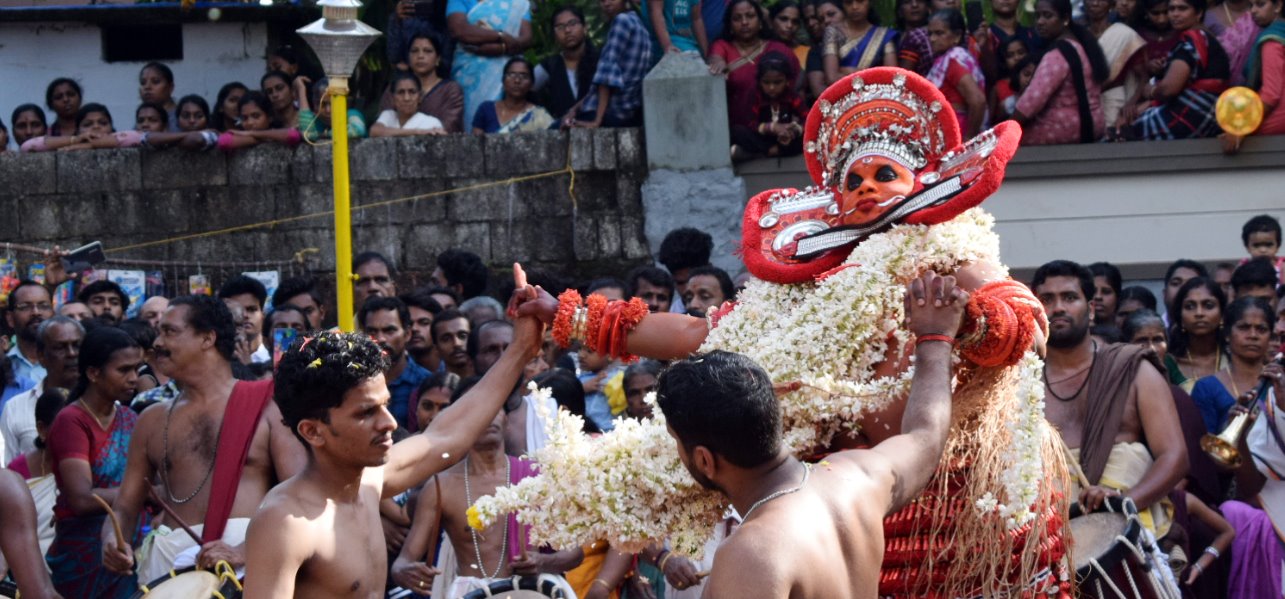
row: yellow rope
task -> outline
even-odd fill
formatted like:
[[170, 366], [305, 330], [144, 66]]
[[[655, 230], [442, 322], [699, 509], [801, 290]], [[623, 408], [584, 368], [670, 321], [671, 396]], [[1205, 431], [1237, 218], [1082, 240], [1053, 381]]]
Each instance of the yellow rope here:
[[[490, 182], [481, 183], [440, 191], [353, 206], [352, 211], [354, 212], [451, 194], [507, 185], [557, 176], [565, 174], [570, 176], [568, 191], [574, 205], [576, 201], [574, 190], [575, 172], [570, 163], [570, 144], [568, 144], [568, 161], [562, 169]], [[283, 218], [191, 234], [108, 249], [104, 253], [116, 253], [201, 238], [210, 237], [274, 226], [333, 215], [333, 209], [321, 212], [309, 213]]]

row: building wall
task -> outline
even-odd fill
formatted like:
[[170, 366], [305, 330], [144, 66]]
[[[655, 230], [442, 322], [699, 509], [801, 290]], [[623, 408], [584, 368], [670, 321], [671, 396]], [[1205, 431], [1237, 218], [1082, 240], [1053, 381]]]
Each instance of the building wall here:
[[[133, 128], [134, 112], [138, 105], [138, 74], [144, 62], [102, 63], [102, 44], [99, 25], [82, 22], [60, 21], [56, 22], [0, 22], [0, 83], [0, 119], [8, 124], [14, 107], [27, 102], [39, 104], [53, 118], [44, 103], [46, 85], [55, 78], [65, 76], [78, 80], [85, 91], [85, 101], [104, 103], [111, 112], [117, 128]], [[183, 24], [183, 60], [167, 63], [175, 74], [175, 100], [186, 94], [199, 94], [212, 104], [220, 87], [227, 82], [239, 81], [254, 89], [263, 73], [268, 40], [267, 25], [263, 22], [205, 22]]]

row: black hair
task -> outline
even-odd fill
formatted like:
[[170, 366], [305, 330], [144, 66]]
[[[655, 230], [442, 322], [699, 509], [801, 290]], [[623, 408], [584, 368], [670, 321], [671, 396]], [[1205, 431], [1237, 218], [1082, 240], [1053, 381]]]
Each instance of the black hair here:
[[242, 97], [238, 105], [238, 113], [240, 113], [240, 109], [248, 105], [253, 104], [263, 111], [267, 118], [272, 122], [276, 122], [276, 114], [271, 102], [266, 95], [259, 91], [253, 90], [248, 90]]
[[1254, 216], [1243, 225], [1241, 235], [1243, 245], [1248, 246], [1250, 236], [1255, 233], [1267, 232], [1273, 234], [1278, 245], [1280, 245], [1282, 240], [1282, 228], [1279, 221], [1275, 218], [1266, 214]]
[[189, 295], [175, 298], [170, 303], [170, 309], [184, 305], [188, 308], [186, 317], [187, 323], [195, 332], [215, 332], [215, 348], [226, 361], [233, 362], [236, 347], [237, 325], [230, 310], [223, 300], [206, 295]]
[[1123, 288], [1117, 298], [1117, 306], [1128, 300], [1134, 300], [1139, 302], [1147, 310], [1154, 312], [1156, 311], [1158, 304], [1156, 296], [1146, 287], [1136, 285]]
[[380, 253], [376, 251], [364, 251], [353, 257], [353, 272], [366, 264], [372, 262], [377, 261], [383, 264], [387, 270], [390, 276], [396, 276], [397, 272], [395, 267], [390, 260]]
[[292, 304], [286, 303], [287, 304], [274, 305], [272, 312], [263, 319], [261, 333], [264, 345], [271, 352], [275, 350], [274, 344], [273, 327], [273, 319], [275, 315], [293, 312], [299, 314], [306, 324], [307, 322], [307, 316], [301, 308]]
[[1122, 289], [1122, 277], [1119, 268], [1108, 262], [1096, 262], [1091, 264], [1087, 267], [1094, 277], [1100, 276], [1105, 278], [1109, 287], [1111, 287], [1118, 297]]
[[444, 287], [433, 286], [420, 289], [422, 293], [429, 296], [434, 295], [446, 295], [450, 297], [457, 308], [460, 304], [461, 300], [458, 293], [451, 289]]
[[720, 38], [728, 42], [733, 41], [733, 35], [731, 26], [734, 9], [741, 4], [749, 4], [755, 11], [760, 23], [760, 30], [758, 35], [760, 39], [769, 40], [775, 39], [775, 37], [767, 17], [767, 12], [757, 0], [730, 0], [727, 4], [724, 15], [723, 24], [721, 31]]
[[724, 351], [713, 351], [676, 362], [663, 372], [658, 380], [657, 401], [674, 433], [689, 453], [701, 445], [735, 465], [744, 468], [757, 467], [781, 454], [781, 421], [779, 405], [773, 391], [772, 383], [766, 372], [746, 356]]
[[357, 333], [339, 333], [326, 331], [310, 339], [299, 338], [283, 353], [274, 376], [274, 398], [281, 412], [284, 423], [303, 441], [296, 427], [304, 419], [314, 419], [329, 424], [329, 410], [342, 405], [346, 393], [363, 382], [384, 372], [389, 366], [388, 359], [379, 346], [366, 335]]
[[419, 290], [414, 292], [403, 294], [399, 296], [402, 301], [408, 308], [413, 307], [424, 310], [433, 315], [439, 314], [442, 310], [442, 306], [425, 290]]
[[69, 85], [73, 88], [77, 95], [83, 99], [83, 92], [79, 83], [73, 79], [66, 77], [59, 77], [50, 82], [46, 89], [46, 106], [53, 110], [52, 102], [55, 89], [62, 85]]
[[228, 299], [239, 295], [250, 294], [256, 299], [259, 305], [260, 309], [263, 309], [267, 298], [267, 292], [265, 286], [258, 280], [245, 275], [237, 275], [227, 280], [219, 289], [217, 295], [218, 299]]
[[[903, 33], [914, 27], [908, 27], [908, 26], [901, 12], [904, 5], [908, 4], [909, 0], [896, 0], [894, 8], [894, 21], [895, 29]], [[815, 1], [814, 4], [818, 4]]]
[[485, 293], [489, 279], [489, 272], [479, 256], [469, 251], [452, 248], [445, 251], [438, 255], [436, 263], [441, 270], [445, 279], [449, 285], [461, 285], [461, 298], [467, 300]]
[[1122, 340], [1127, 343], [1132, 341], [1132, 340], [1139, 330], [1148, 326], [1158, 325], [1164, 330], [1164, 322], [1161, 316], [1151, 309], [1141, 309], [1132, 313], [1125, 320], [1121, 329]]
[[1208, 7], [1208, 3], [1204, 0], [1183, 0], [1186, 2], [1201, 15], [1201, 21], [1203, 21], [1204, 14]]
[[621, 281], [613, 277], [596, 278], [589, 282], [586, 288], [586, 295], [601, 289], [608, 288], [620, 288], [623, 294], [628, 292], [628, 287]]
[[736, 295], [736, 288], [729, 274], [721, 268], [709, 265], [695, 268], [690, 271], [690, 277], [701, 275], [713, 276], [719, 283], [725, 301], [730, 301], [735, 299]]
[[203, 112], [208, 122], [211, 116], [209, 104], [200, 95], [194, 94], [189, 94], [180, 98], [176, 105], [176, 115], [181, 113], [183, 105], [188, 104], [193, 104]]
[[83, 122], [90, 114], [98, 112], [105, 114], [113, 129], [114, 129], [114, 121], [109, 110], [103, 104], [97, 103], [83, 104], [76, 117], [76, 127], [78, 131], [81, 127]]
[[42, 321], [38, 326], [36, 334], [35, 342], [37, 354], [43, 354], [47, 348], [44, 339], [45, 334], [51, 329], [56, 326], [70, 326], [78, 330], [83, 336], [86, 331], [85, 324], [91, 324], [93, 320], [88, 320], [83, 324], [75, 319], [65, 316], [57, 315]]
[[159, 332], [146, 321], [139, 318], [130, 318], [120, 323], [117, 327], [127, 333], [138, 343], [140, 347], [146, 351], [151, 350]]
[[713, 239], [709, 234], [694, 228], [684, 227], [669, 232], [664, 238], [659, 249], [657, 258], [671, 274], [678, 270], [704, 266], [710, 264], [710, 256], [713, 249]]
[[[57, 415], [67, 404], [69, 392], [65, 389], [59, 388], [48, 388], [38, 398], [34, 407], [35, 422], [50, 428]], [[35, 447], [42, 450], [47, 448], [46, 442], [37, 437], [33, 441]]]
[[641, 374], [648, 374], [654, 377], [659, 377], [662, 370], [662, 366], [660, 362], [650, 359], [642, 359], [626, 367], [622, 379], [622, 386], [627, 387], [630, 379]]
[[47, 118], [44, 110], [35, 104], [30, 103], [26, 103], [18, 106], [14, 109], [11, 115], [10, 123], [16, 123], [20, 115], [26, 112], [32, 112], [36, 114], [43, 125], [47, 128], [48, 124]]
[[21, 279], [17, 285], [9, 291], [5, 307], [8, 312], [14, 312], [16, 309], [16, 296], [19, 290], [28, 287], [35, 287], [44, 291], [47, 296], [52, 300], [52, 295], [47, 287], [35, 281], [28, 279]]
[[439, 77], [448, 78], [450, 74], [450, 65], [444, 52], [445, 41], [436, 31], [430, 30], [426, 30], [415, 34], [411, 37], [406, 46], [406, 55], [403, 59], [409, 62], [409, 55], [411, 48], [416, 40], [421, 38], [430, 42], [438, 56], [438, 62], [435, 72]]
[[266, 81], [272, 78], [278, 78], [282, 80], [288, 88], [292, 84], [293, 78], [288, 74], [281, 71], [273, 70], [274, 71], [269, 71], [262, 75], [260, 81], [260, 91], [264, 88]]
[[69, 396], [69, 401], [80, 398], [85, 393], [89, 386], [88, 369], [93, 368], [102, 368], [111, 360], [113, 355], [120, 350], [141, 347], [129, 334], [118, 328], [110, 326], [99, 326], [88, 331], [81, 342], [78, 359], [79, 377], [75, 387]]
[[449, 405], [453, 405], [463, 397], [470, 390], [478, 383], [482, 380], [482, 377], [477, 375], [461, 378], [451, 395]]
[[459, 319], [464, 319], [467, 323], [468, 319], [464, 313], [457, 309], [444, 310], [434, 316], [432, 323], [430, 327], [431, 342], [436, 344], [436, 328], [439, 324]]
[[[1172, 304], [1168, 306], [1170, 323], [1168, 332], [1169, 348], [1171, 353], [1177, 355], [1185, 353], [1189, 347], [1189, 337], [1182, 324], [1182, 305], [1192, 290], [1203, 287], [1218, 302], [1220, 314], [1225, 318], [1225, 313], [1228, 303], [1227, 298], [1220, 285], [1213, 280], [1204, 276], [1198, 276], [1190, 279], [1176, 292]], [[1223, 351], [1226, 347], [1222, 326], [1216, 330], [1216, 345], [1219, 351]]]
[[[517, 55], [508, 59], [505, 63], [502, 72], [506, 79], [510, 69], [515, 64], [521, 63], [527, 66], [528, 73], [530, 74], [532, 83], [534, 80], [534, 67], [531, 62], [521, 55]], [[524, 100], [528, 100], [532, 92], [533, 86], [532, 89], [528, 89], [527, 97], [523, 98]]]
[[407, 305], [400, 299], [396, 297], [369, 296], [360, 308], [357, 314], [357, 325], [365, 329], [365, 321], [370, 313], [388, 310], [392, 310], [397, 314], [401, 327], [405, 330], [409, 330], [411, 321]]
[[761, 80], [767, 73], [776, 72], [785, 76], [787, 80], [791, 78], [793, 74], [789, 63], [785, 56], [778, 52], [766, 52], [757, 64], [756, 80]]
[[1050, 4], [1058, 16], [1066, 20], [1068, 30], [1082, 47], [1090, 62], [1093, 79], [1099, 83], [1105, 82], [1110, 74], [1110, 69], [1103, 51], [1094, 34], [1086, 27], [1072, 20], [1073, 12], [1070, 0], [1040, 0]]
[[1257, 257], [1242, 264], [1234, 270], [1231, 279], [1231, 283], [1234, 293], [1239, 296], [1243, 289], [1250, 287], [1271, 286], [1274, 292], [1278, 280], [1275, 267], [1271, 259], [1264, 257]]
[[1254, 296], [1240, 297], [1229, 304], [1226, 309], [1222, 322], [1223, 333], [1228, 336], [1233, 326], [1245, 317], [1248, 312], [1255, 309], [1261, 310], [1265, 315], [1268, 330], [1272, 331], [1277, 321], [1277, 316], [1270, 303], [1263, 298]]
[[127, 310], [130, 304], [130, 298], [117, 283], [109, 280], [100, 280], [89, 284], [83, 288], [77, 296], [77, 301], [88, 305], [91, 297], [100, 293], [109, 292], [116, 294], [120, 300], [122, 310]]
[[549, 389], [554, 400], [560, 407], [577, 416], [581, 417], [583, 421], [583, 431], [587, 434], [596, 434], [603, 431], [586, 415], [585, 395], [583, 386], [573, 372], [562, 368], [553, 368], [534, 377], [533, 382], [540, 388]]
[[423, 397], [425, 393], [431, 390], [441, 388], [447, 389], [453, 393], [461, 385], [461, 377], [457, 374], [450, 372], [437, 372], [429, 376], [418, 388], [415, 393], [416, 400]]
[[291, 45], [286, 44], [275, 47], [269, 54], [269, 58], [275, 56], [283, 59], [288, 63], [292, 65], [299, 66], [302, 61], [302, 57], [299, 51]]
[[1198, 277], [1208, 277], [1209, 273], [1204, 265], [1193, 260], [1187, 259], [1178, 259], [1171, 263], [1166, 271], [1163, 283], [1167, 285], [1169, 280], [1178, 269], [1185, 268], [1195, 271]]
[[1069, 277], [1078, 278], [1086, 301], [1093, 300], [1095, 293], [1095, 287], [1092, 274], [1089, 269], [1077, 263], [1066, 260], [1054, 260], [1039, 267], [1034, 274], [1029, 288], [1038, 295], [1038, 287], [1051, 277]]
[[570, 12], [579, 19], [582, 24], [585, 23], [585, 18], [582, 10], [573, 4], [564, 4], [554, 11], [550, 16], [549, 25], [551, 29], [556, 25], [556, 19], [564, 13]]
[[145, 109], [150, 109], [156, 111], [159, 116], [160, 123], [163, 128], [168, 127], [169, 123], [168, 113], [165, 108], [156, 103], [148, 102], [142, 102], [136, 109], [135, 116], [136, 122], [140, 113]]
[[[1033, 55], [1029, 55], [1015, 65], [1008, 77], [1011, 89], [1016, 92], [1024, 91], [1021, 85], [1021, 73], [1029, 66], [1039, 66]], [[1021, 41], [1018, 37], [1010, 41]]]
[[223, 105], [232, 92], [239, 89], [245, 92], [249, 92], [248, 87], [239, 82], [229, 82], [221, 87], [216, 97], [215, 108], [217, 109], [211, 113], [211, 125], [215, 130], [222, 131], [232, 128], [235, 123], [225, 123], [225, 116], [223, 112]]
[[[399, 70], [394, 72], [393, 76], [389, 84], [389, 90], [394, 93], [398, 84], [403, 81], [412, 81], [415, 91], [422, 91], [422, 84], [418, 77], [413, 73], [409, 71], [403, 71]], [[418, 100], [415, 108], [418, 110]]]
[[967, 28], [964, 17], [960, 11], [956, 9], [946, 9], [937, 11], [931, 14], [929, 18], [930, 22], [934, 20], [942, 21], [946, 25], [949, 30], [960, 34], [960, 41], [955, 45], [966, 46], [969, 38]]
[[646, 265], [637, 267], [630, 272], [627, 277], [627, 282], [629, 286], [627, 291], [630, 296], [637, 296], [638, 279], [641, 279], [653, 286], [666, 288], [670, 290], [671, 294], [674, 292], [675, 284], [671, 275], [663, 269], [653, 266]]
[[471, 359], [476, 360], [478, 354], [480, 350], [479, 341], [483, 331], [498, 326], [504, 326], [513, 329], [513, 324], [505, 320], [500, 319], [496, 319], [479, 323], [470, 333], [466, 347], [466, 352]]
[[149, 69], [157, 71], [165, 81], [171, 85], [174, 85], [174, 76], [172, 70], [166, 65], [160, 62], [152, 61], [144, 65], [140, 70], [140, 75], [145, 71]]
[[277, 287], [272, 296], [272, 306], [277, 306], [289, 303], [289, 300], [300, 295], [307, 294], [318, 306], [323, 305], [323, 299], [316, 287], [316, 281], [312, 277], [304, 276], [287, 278]]
[[[774, 4], [768, 9], [769, 15], [769, 22], [764, 25], [770, 27], [778, 16], [787, 9], [792, 8], [796, 9], [799, 13], [801, 26], [802, 13], [802, 9], [800, 5], [793, 0], [780, 0]], [[796, 40], [781, 40], [789, 45]]]
[[1105, 323], [1103, 324], [1095, 324], [1090, 327], [1090, 334], [1098, 337], [1107, 343], [1120, 343], [1122, 340], [1122, 333], [1120, 328], [1111, 323]]

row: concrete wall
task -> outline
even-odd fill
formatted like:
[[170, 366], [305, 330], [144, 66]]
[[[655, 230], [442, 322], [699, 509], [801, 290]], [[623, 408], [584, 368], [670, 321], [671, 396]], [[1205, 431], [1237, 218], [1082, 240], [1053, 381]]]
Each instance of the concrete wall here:
[[[138, 77], [142, 62], [102, 62], [101, 30], [97, 24], [69, 21], [52, 22], [0, 22], [0, 83], [0, 118], [8, 125], [13, 108], [24, 103], [34, 103], [44, 108], [50, 119], [55, 118], [44, 104], [46, 85], [56, 77], [71, 77], [79, 82], [84, 90], [84, 101], [104, 103], [111, 112], [118, 130], [133, 128], [135, 110], [139, 104]], [[240, 81], [254, 90], [263, 74], [268, 38], [265, 22], [231, 22], [183, 23], [184, 60], [168, 62], [175, 75], [174, 99], [194, 92], [213, 104], [220, 86], [232, 81]]]
[[[497, 136], [458, 136], [357, 140], [352, 143], [352, 203], [356, 206], [563, 169], [569, 157], [575, 172], [575, 203], [567, 193], [571, 179], [567, 174], [383, 206], [354, 213], [354, 251], [377, 249], [392, 258], [413, 284], [433, 270], [436, 254], [449, 247], [469, 248], [498, 269], [514, 261], [579, 277], [624, 273], [632, 266], [649, 261], [639, 189], [646, 170], [640, 130], [574, 130]], [[331, 147], [303, 145], [299, 147], [261, 146], [227, 157], [217, 152], [150, 151], [133, 149], [0, 155], [0, 214], [15, 216], [0, 220], [0, 241], [71, 247], [99, 238], [108, 248], [325, 211], [332, 209]], [[317, 270], [334, 270], [331, 215], [276, 226], [190, 240], [109, 256], [177, 261], [248, 260], [285, 260], [304, 248], [318, 248]]]
[[[1022, 148], [1010, 164], [1004, 186], [982, 205], [996, 217], [1003, 261], [1021, 277], [1049, 260], [1064, 258], [1087, 263], [1103, 260], [1118, 264], [1128, 279], [1160, 278], [1169, 261], [1182, 257], [1209, 263], [1238, 260], [1246, 255], [1240, 241], [1241, 224], [1256, 214], [1269, 213], [1285, 221], [1285, 136], [1249, 138], [1238, 156], [1223, 156], [1217, 140], [1203, 140]], [[793, 159], [756, 161], [738, 167], [750, 195], [776, 187], [802, 187], [810, 182], [801, 156]]]

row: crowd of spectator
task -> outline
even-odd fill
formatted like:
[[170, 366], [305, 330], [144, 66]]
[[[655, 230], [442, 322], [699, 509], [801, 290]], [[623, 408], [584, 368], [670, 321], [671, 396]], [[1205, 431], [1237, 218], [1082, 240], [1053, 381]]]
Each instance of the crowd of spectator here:
[[[757, 0], [646, 0], [600, 0], [598, 17], [607, 27], [601, 49], [589, 37], [585, 15], [571, 4], [554, 11], [548, 23], [533, 23], [529, 0], [399, 0], [386, 28], [388, 60], [396, 69], [369, 123], [353, 108], [346, 117], [350, 137], [498, 133], [552, 128], [638, 126], [642, 118], [642, 79], [666, 52], [691, 52], [704, 58], [712, 74], [726, 77], [728, 118], [734, 159], [799, 155], [806, 112], [824, 88], [853, 71], [876, 66], [899, 66], [922, 74], [942, 90], [968, 136], [1008, 118], [1025, 125], [1024, 145], [1213, 137], [1222, 133], [1213, 110], [1219, 94], [1231, 86], [1246, 85], [1260, 93], [1265, 113], [1257, 134], [1285, 134], [1285, 110], [1277, 110], [1285, 91], [1285, 23], [1280, 0], [1053, 0], [1019, 4], [1019, 0], [897, 0], [891, 20], [881, 16], [872, 0]], [[235, 81], [222, 87], [212, 107], [198, 95], [175, 98], [176, 82], [169, 66], [149, 62], [139, 73], [139, 104], [132, 127], [116, 122], [103, 105], [85, 101], [85, 90], [73, 79], [60, 77], [46, 87], [45, 109], [33, 103], [16, 107], [10, 116], [11, 132], [0, 123], [0, 150], [11, 136], [21, 151], [141, 146], [231, 150], [263, 143], [296, 144], [328, 137], [332, 124], [325, 80], [313, 81], [301, 73], [303, 58], [297, 49], [285, 45], [270, 52], [257, 88]], [[537, 64], [530, 63], [535, 27], [547, 27], [555, 44]], [[1240, 138], [1230, 137], [1227, 148], [1236, 148]]]

